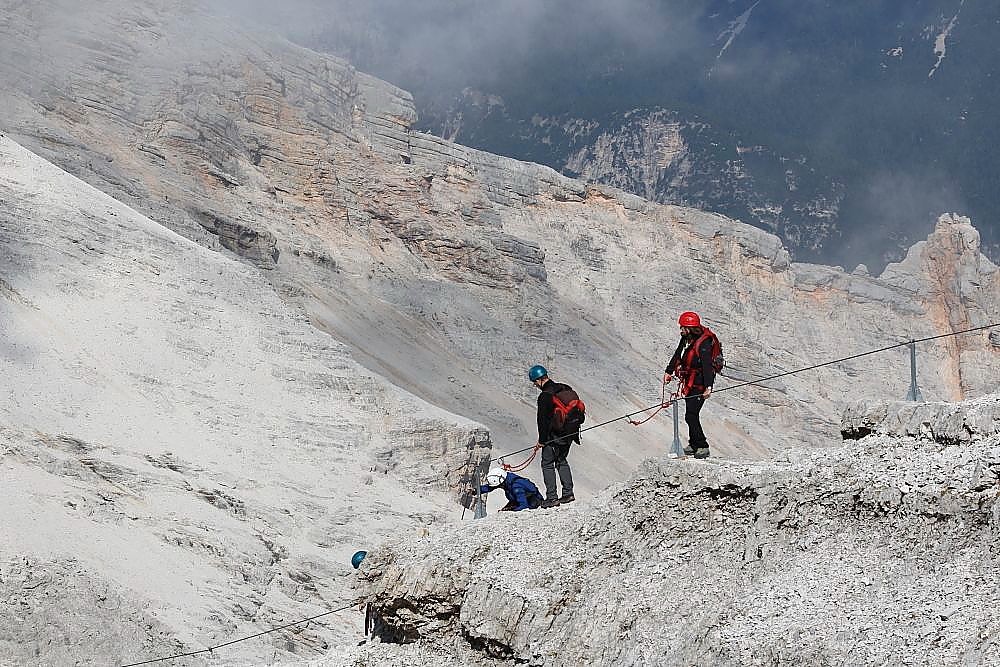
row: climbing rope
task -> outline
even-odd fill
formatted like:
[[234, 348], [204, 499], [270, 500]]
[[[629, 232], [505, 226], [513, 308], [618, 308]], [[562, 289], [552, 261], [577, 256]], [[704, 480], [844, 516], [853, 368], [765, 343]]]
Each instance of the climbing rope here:
[[512, 465], [509, 465], [503, 462], [503, 457], [499, 461], [500, 465], [505, 471], [512, 472], [520, 472], [527, 468], [533, 461], [536, 457], [538, 452], [542, 449], [542, 445], [537, 444], [532, 447], [532, 451], [529, 457], [524, 461], [520, 463]]
[[[954, 332], [917, 339], [907, 340], [880, 348], [813, 365], [747, 381], [738, 382], [732, 385], [713, 390], [712, 395], [747, 386], [760, 386], [768, 390], [770, 388], [760, 384], [769, 381], [883, 352], [907, 345], [991, 329], [1000, 326], [1000, 321], [990, 324]], [[638, 423], [647, 422], [665, 406], [665, 384], [660, 402], [651, 406], [580, 429], [576, 434], [569, 434], [553, 438], [542, 444], [554, 444], [578, 434], [603, 427], [622, 420], [627, 420], [635, 425], [631, 418], [654, 409], [654, 413]], [[489, 463], [500, 462], [509, 457], [529, 451], [533, 452], [520, 468], [511, 471], [519, 471], [525, 469], [534, 459], [541, 445], [535, 445], [510, 452], [489, 460]], [[670, 405], [675, 401], [686, 400], [702, 396], [702, 394], [679, 396], [671, 394]], [[449, 471], [449, 474], [462, 470], [465, 466]]]
[[677, 379], [678, 385], [678, 389], [670, 394], [669, 401], [666, 395], [666, 389], [670, 382], [664, 379], [661, 391], [661, 402], [651, 414], [645, 418], [639, 421], [628, 419], [629, 423], [634, 426], [639, 426], [649, 421], [659, 413], [663, 409], [669, 406], [680, 397], [681, 387], [679, 376]]
[[821, 363], [755, 380], [740, 383], [722, 388], [718, 390], [713, 390], [713, 394], [754, 384], [773, 380], [822, 367], [828, 366], [883, 352], [903, 346], [969, 333], [981, 331], [1000, 326], [1000, 322], [959, 331], [916, 339], [907, 340], [881, 348], [860, 353], [839, 359]]
[[151, 659], [139, 662], [130, 663], [121, 667], [136, 667], [144, 665], [207, 653], [211, 653], [218, 649], [284, 629], [297, 625], [315, 620], [325, 616], [349, 609], [359, 603], [357, 602], [352, 602], [341, 607], [334, 609], [303, 619], [295, 621], [244, 637], [203, 649], [199, 650], [175, 654], [158, 658]]
[[[712, 395], [747, 386], [754, 385], [792, 375], [823, 367], [837, 364], [867, 356], [880, 353], [907, 345], [991, 329], [1000, 326], [1000, 321], [990, 324], [954, 332], [916, 339], [911, 339], [876, 349], [821, 363], [753, 380], [745, 381], [728, 386], [713, 390]], [[582, 429], [577, 433], [582, 433], [603, 427], [622, 420], [630, 420], [635, 416], [663, 406], [663, 398], [659, 403]], [[490, 463], [533, 449], [535, 445], [508, 453], [490, 460]], [[570, 434], [550, 439], [546, 444], [553, 444], [570, 437], [576, 434]], [[678, 396], [675, 400], [687, 400], [702, 396], [700, 395]]]

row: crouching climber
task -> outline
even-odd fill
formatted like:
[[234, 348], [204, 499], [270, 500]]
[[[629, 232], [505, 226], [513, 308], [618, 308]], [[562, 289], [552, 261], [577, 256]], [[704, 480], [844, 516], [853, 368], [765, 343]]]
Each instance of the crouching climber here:
[[485, 480], [485, 484], [480, 487], [480, 493], [485, 494], [495, 489], [502, 488], [508, 501], [499, 511], [518, 511], [526, 509], [536, 509], [542, 504], [543, 498], [538, 489], [530, 480], [499, 468], [493, 468], [488, 473]]

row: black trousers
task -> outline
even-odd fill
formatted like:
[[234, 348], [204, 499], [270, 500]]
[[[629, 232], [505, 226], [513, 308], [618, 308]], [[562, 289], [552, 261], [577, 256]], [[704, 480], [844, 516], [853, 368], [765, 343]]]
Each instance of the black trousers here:
[[562, 496], [573, 495], [573, 482], [572, 475], [567, 459], [571, 443], [565, 444], [551, 444], [543, 446], [542, 451], [541, 465], [546, 492], [546, 500], [552, 500], [560, 498], [556, 483], [556, 472], [562, 487]]
[[686, 406], [685, 411], [685, 421], [688, 427], [690, 448], [695, 449], [708, 448], [709, 446], [704, 431], [700, 422], [700, 412], [705, 402], [702, 396], [686, 398], [685, 402]]

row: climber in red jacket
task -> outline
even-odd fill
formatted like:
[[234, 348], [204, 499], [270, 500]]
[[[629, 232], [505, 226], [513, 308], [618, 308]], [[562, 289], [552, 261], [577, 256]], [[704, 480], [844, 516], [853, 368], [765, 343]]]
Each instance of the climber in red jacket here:
[[686, 454], [693, 454], [695, 458], [707, 458], [709, 454], [709, 445], [700, 421], [700, 412], [706, 400], [710, 397], [717, 371], [721, 368], [722, 360], [721, 345], [714, 333], [702, 324], [697, 313], [688, 311], [681, 314], [678, 321], [680, 327], [681, 339], [665, 371], [664, 382], [670, 382], [676, 372], [681, 382], [681, 393], [685, 402], [685, 419], [689, 432], [689, 445], [683, 449]]

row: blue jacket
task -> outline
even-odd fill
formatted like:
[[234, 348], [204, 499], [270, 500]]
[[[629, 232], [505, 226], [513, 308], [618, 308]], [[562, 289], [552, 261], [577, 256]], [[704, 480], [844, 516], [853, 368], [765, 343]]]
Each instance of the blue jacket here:
[[495, 488], [502, 488], [509, 503], [516, 503], [516, 507], [512, 508], [513, 511], [538, 508], [543, 499], [537, 487], [529, 480], [508, 471], [502, 487], [491, 487], [483, 484], [480, 488], [480, 493], [488, 493]]

